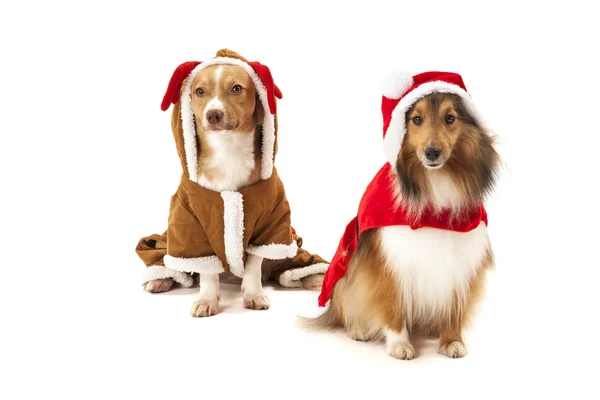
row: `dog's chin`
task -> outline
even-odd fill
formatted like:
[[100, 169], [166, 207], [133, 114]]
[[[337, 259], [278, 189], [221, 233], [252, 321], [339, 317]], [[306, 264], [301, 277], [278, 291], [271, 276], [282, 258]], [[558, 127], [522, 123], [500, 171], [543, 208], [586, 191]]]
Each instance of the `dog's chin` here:
[[434, 170], [443, 168], [443, 167], [445, 164], [445, 162], [441, 162], [437, 163], [422, 163], [425, 169]]
[[203, 123], [203, 128], [205, 132], [216, 133], [224, 133], [232, 131], [234, 131], [239, 127], [239, 123], [235, 123], [231, 122], [231, 123], [220, 124], [216, 126], [210, 125], [206, 123]]
[[447, 158], [444, 157], [435, 161], [431, 161], [426, 159], [425, 157], [420, 157], [419, 160], [424, 168], [428, 170], [435, 170], [443, 168], [447, 161]]

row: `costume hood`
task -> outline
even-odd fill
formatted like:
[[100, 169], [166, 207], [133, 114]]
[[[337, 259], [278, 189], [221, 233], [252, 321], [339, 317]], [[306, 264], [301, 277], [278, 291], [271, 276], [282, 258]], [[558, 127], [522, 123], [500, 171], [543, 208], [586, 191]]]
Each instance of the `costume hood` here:
[[197, 73], [210, 66], [217, 65], [233, 65], [242, 68], [251, 78], [256, 88], [259, 100], [264, 110], [264, 118], [262, 123], [256, 127], [262, 130], [262, 144], [261, 179], [265, 180], [271, 178], [275, 156], [277, 148], [276, 98], [282, 99], [282, 93], [274, 83], [271, 73], [268, 67], [258, 62], [250, 62], [233, 51], [226, 49], [217, 51], [216, 57], [206, 62], [194, 61], [185, 62], [178, 66], [171, 77], [168, 87], [161, 104], [161, 110], [166, 111], [173, 103], [172, 128], [184, 172], [188, 178], [198, 184], [197, 165], [199, 150], [199, 143], [197, 139], [196, 125], [191, 105], [191, 85]]

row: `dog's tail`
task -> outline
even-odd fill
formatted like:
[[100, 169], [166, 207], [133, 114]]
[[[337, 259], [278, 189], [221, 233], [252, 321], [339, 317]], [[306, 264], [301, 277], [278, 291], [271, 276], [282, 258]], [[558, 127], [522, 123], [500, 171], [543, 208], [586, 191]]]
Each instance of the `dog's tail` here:
[[324, 312], [320, 316], [313, 318], [302, 317], [298, 317], [298, 323], [302, 328], [310, 330], [334, 330], [337, 328], [342, 326], [342, 319], [337, 308], [330, 304]]

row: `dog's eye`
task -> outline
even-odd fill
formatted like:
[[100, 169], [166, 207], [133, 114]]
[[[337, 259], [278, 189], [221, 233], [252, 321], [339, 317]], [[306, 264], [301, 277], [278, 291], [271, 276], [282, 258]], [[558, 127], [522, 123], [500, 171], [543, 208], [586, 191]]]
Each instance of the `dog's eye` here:
[[241, 86], [239, 85], [234, 85], [231, 90], [232, 93], [235, 94], [240, 94], [242, 91], [243, 90]]
[[205, 93], [204, 89], [200, 88], [198, 88], [195, 90], [195, 94], [200, 97], [201, 95], [202, 97]]
[[445, 119], [446, 124], [450, 124], [454, 122], [455, 121], [455, 117], [452, 115], [447, 115], [446, 114]]
[[420, 125], [423, 121], [421, 117], [420, 116], [416, 116], [412, 118], [413, 123], [416, 125]]

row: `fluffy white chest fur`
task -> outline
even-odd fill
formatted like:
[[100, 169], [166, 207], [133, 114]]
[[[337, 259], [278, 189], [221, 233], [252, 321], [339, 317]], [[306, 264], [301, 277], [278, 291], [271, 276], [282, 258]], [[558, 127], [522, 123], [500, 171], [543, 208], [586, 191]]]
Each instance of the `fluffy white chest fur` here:
[[200, 177], [198, 183], [202, 186], [215, 191], [232, 191], [237, 190], [246, 185], [251, 173], [255, 166], [254, 145], [254, 133], [238, 133], [226, 131], [227, 132], [207, 132], [206, 139], [211, 148], [212, 152], [210, 159], [205, 164], [207, 167], [217, 169], [220, 173], [215, 177], [210, 180], [203, 174]]
[[431, 189], [432, 203], [438, 210], [445, 208], [457, 209], [461, 206], [463, 201], [462, 197], [458, 191], [454, 182], [448, 175], [435, 171], [429, 171], [429, 180]]
[[448, 312], [452, 306], [453, 296], [463, 297], [468, 289], [470, 281], [479, 268], [489, 246], [489, 240], [486, 225], [482, 222], [477, 228], [469, 232], [458, 232], [429, 228], [413, 230], [407, 226], [394, 226], [382, 228], [380, 232], [383, 250], [401, 291], [403, 303], [409, 325], [415, 317], [424, 320]]

